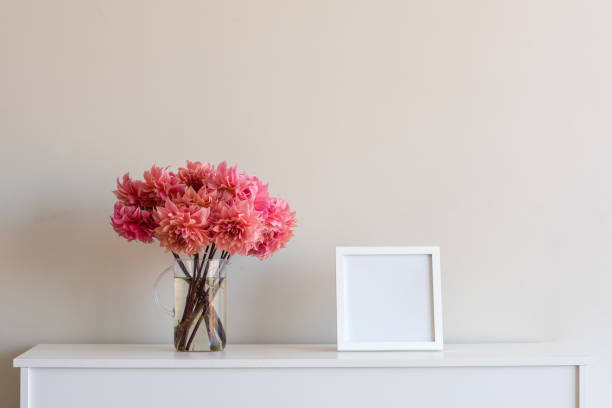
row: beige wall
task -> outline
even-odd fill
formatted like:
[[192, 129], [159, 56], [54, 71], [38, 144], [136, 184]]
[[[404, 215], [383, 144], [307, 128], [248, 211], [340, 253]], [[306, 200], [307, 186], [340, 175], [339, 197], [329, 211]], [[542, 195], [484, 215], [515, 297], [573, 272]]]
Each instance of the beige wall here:
[[18, 377], [10, 359], [34, 344], [44, 342], [170, 342], [171, 321], [152, 305], [150, 291], [155, 275], [171, 261], [158, 247], [123, 242], [108, 225], [114, 178], [128, 170], [138, 174], [153, 163], [180, 165], [184, 159], [234, 162], [271, 183], [272, 190], [287, 199], [298, 213], [300, 227], [289, 247], [267, 262], [237, 259], [231, 269], [229, 334], [234, 342], [335, 342], [334, 251], [335, 245], [441, 245], [445, 342], [556, 341], [575, 346], [596, 358], [589, 380], [591, 407], [610, 407], [612, 374], [611, 176], [612, 3], [607, 0], [466, 0], [142, 1], [74, 0], [42, 1], [4, 0], [0, 2], [0, 198], [0, 406], [14, 408], [18, 405]]

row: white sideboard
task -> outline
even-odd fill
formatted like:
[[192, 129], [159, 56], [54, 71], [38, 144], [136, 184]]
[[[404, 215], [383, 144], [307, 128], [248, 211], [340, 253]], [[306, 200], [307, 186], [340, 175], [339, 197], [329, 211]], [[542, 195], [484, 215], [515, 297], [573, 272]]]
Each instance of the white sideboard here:
[[587, 359], [549, 344], [448, 344], [442, 352], [337, 352], [334, 345], [229, 345], [224, 352], [202, 353], [177, 353], [168, 345], [139, 345], [41, 344], [14, 359], [14, 366], [21, 369], [21, 408], [139, 408], [213, 407], [218, 408], [257, 407], [275, 408], [368, 407], [457, 407], [586, 408], [585, 380]]

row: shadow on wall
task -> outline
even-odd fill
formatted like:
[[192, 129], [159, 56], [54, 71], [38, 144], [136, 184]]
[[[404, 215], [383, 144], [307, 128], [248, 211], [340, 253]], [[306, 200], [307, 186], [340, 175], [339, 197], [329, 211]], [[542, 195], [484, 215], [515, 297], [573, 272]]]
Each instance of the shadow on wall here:
[[0, 402], [2, 402], [2, 406], [8, 408], [19, 408], [19, 382], [20, 380], [19, 369], [15, 368], [12, 368], [14, 357], [26, 351], [30, 347], [11, 347], [3, 344], [0, 349]]

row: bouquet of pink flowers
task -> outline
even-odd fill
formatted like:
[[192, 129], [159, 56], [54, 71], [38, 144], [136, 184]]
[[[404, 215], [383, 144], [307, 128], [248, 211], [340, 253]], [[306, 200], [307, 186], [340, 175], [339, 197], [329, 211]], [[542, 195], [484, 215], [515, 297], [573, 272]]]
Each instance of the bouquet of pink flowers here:
[[270, 256], [285, 245], [293, 235], [292, 230], [295, 226], [295, 214], [282, 198], [270, 196], [267, 184], [263, 184], [257, 177], [238, 172], [236, 166], [228, 167], [224, 161], [215, 168], [208, 163], [193, 162], [187, 161], [185, 168], [179, 168], [177, 173], [155, 166], [143, 174], [144, 180], [132, 180], [127, 172], [123, 177], [123, 181], [117, 180], [117, 189], [114, 193], [118, 198], [110, 221], [116, 233], [130, 241], [135, 240], [150, 243], [156, 238], [162, 247], [176, 254], [183, 252], [191, 256], [204, 250], [208, 245], [215, 244], [216, 248], [229, 254], [249, 255], [264, 259]]
[[[116, 232], [129, 241], [136, 240], [151, 244], [155, 238], [166, 251], [172, 252], [184, 276], [180, 277], [188, 286], [182, 311], [175, 310], [175, 346], [179, 351], [189, 350], [202, 320], [206, 323], [210, 349], [222, 349], [225, 344], [225, 334], [221, 320], [217, 315], [214, 304], [216, 294], [222, 286], [225, 278], [220, 273], [233, 254], [254, 256], [260, 259], [268, 258], [287, 243], [292, 236], [296, 224], [295, 215], [283, 199], [270, 196], [267, 184], [263, 184], [257, 177], [238, 172], [237, 166], [229, 167], [224, 161], [215, 167], [207, 163], [187, 161], [186, 166], [175, 173], [165, 168], [154, 166], [143, 174], [143, 180], [133, 180], [127, 173], [117, 183], [117, 189], [114, 193], [118, 199], [110, 222]], [[181, 257], [182, 252], [187, 258]]]

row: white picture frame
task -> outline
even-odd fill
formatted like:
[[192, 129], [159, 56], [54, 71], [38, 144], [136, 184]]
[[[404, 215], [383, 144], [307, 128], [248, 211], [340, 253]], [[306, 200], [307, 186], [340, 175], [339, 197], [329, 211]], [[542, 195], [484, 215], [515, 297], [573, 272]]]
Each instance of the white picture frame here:
[[337, 351], [368, 351], [443, 350], [442, 310], [440, 266], [440, 247], [336, 247], [337, 342]]

